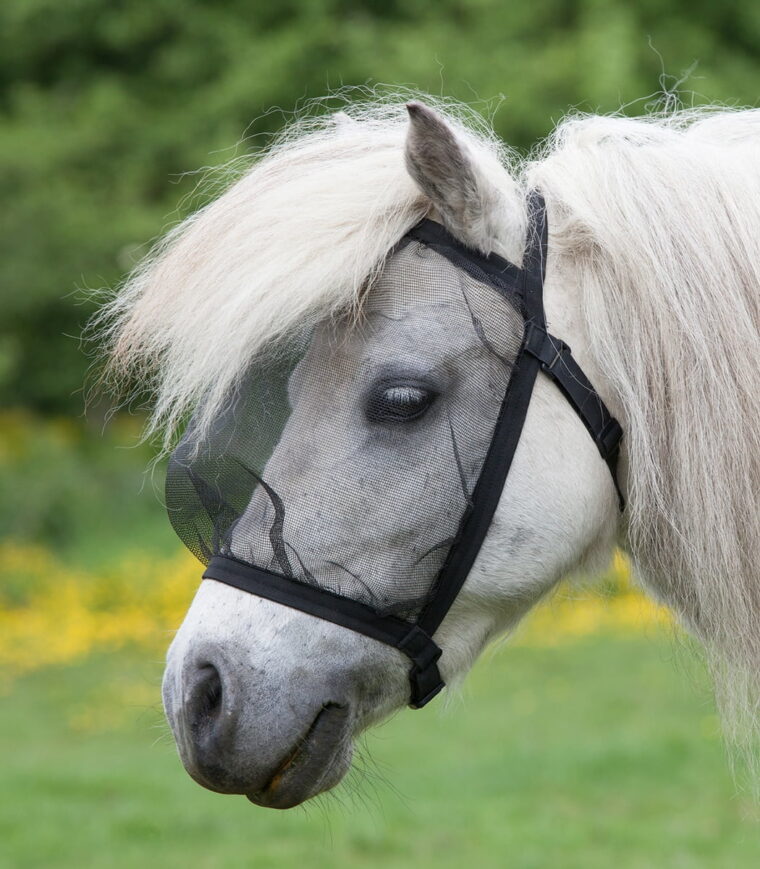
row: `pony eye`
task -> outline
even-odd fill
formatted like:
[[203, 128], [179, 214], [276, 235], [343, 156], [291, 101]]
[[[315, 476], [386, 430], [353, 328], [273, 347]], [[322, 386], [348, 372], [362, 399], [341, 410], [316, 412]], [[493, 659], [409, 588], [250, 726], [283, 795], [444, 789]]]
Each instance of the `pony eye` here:
[[419, 385], [407, 384], [386, 384], [374, 389], [367, 402], [366, 409], [367, 418], [372, 422], [403, 422], [418, 418], [426, 412], [433, 402], [436, 396], [434, 392]]

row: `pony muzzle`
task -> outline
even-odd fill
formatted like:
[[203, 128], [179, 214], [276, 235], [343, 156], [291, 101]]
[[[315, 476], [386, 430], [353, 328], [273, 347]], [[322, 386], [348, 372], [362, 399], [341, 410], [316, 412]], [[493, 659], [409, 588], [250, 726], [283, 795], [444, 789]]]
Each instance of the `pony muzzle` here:
[[164, 681], [164, 703], [167, 716], [185, 769], [196, 782], [217, 793], [245, 795], [254, 804], [276, 808], [290, 808], [335, 785], [349, 768], [352, 756], [353, 718], [352, 704], [344, 700], [314, 701], [314, 695], [298, 704], [289, 696], [279, 706], [262, 700], [263, 694], [236, 683], [233, 672], [240, 671], [226, 665], [223, 651], [205, 649], [201, 655], [195, 654], [187, 661], [168, 665]]

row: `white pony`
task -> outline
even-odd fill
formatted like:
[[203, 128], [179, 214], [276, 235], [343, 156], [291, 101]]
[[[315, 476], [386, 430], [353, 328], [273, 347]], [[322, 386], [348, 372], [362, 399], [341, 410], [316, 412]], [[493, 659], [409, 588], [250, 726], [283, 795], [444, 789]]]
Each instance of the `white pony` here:
[[[546, 198], [550, 231], [545, 303], [550, 330], [570, 344], [581, 365], [625, 430], [620, 474], [628, 505], [621, 517], [608, 470], [577, 417], [551, 382], [539, 376], [515, 459], [491, 527], [466, 584], [435, 637], [443, 652], [439, 668], [447, 684], [464, 674], [489, 640], [507, 631], [566, 574], [604, 566], [616, 544], [625, 548], [650, 594], [669, 605], [708, 649], [729, 734], [756, 734], [760, 693], [760, 187], [760, 111], [695, 110], [641, 118], [575, 116], [564, 119], [536, 159], [520, 163], [465, 107], [412, 105], [393, 102], [349, 105], [345, 114], [297, 122], [221, 195], [163, 238], [102, 315], [113, 371], [151, 385], [157, 398], [150, 428], [166, 432], [166, 445], [192, 409], [200, 432], [212, 422], [256, 355], [303, 324], [357, 311], [395, 242], [426, 214], [439, 221], [466, 246], [520, 263], [526, 224], [526, 190], [536, 187]], [[334, 785], [348, 769], [355, 735], [408, 701], [408, 662], [398, 651], [350, 630], [205, 579], [169, 651], [164, 684], [165, 708], [187, 771], [206, 786], [276, 808], [295, 805]]]

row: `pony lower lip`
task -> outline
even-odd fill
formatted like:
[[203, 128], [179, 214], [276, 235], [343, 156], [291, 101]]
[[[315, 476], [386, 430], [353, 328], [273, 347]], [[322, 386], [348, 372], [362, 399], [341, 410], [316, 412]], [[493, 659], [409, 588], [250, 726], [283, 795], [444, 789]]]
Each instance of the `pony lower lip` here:
[[[295, 748], [286, 758], [262, 790], [245, 795], [250, 802], [275, 808], [288, 808], [298, 804], [316, 794], [321, 783], [328, 777], [347, 743], [349, 716], [348, 707], [329, 702], [319, 711], [306, 733]], [[325, 743], [329, 743], [326, 751], [319, 750]]]

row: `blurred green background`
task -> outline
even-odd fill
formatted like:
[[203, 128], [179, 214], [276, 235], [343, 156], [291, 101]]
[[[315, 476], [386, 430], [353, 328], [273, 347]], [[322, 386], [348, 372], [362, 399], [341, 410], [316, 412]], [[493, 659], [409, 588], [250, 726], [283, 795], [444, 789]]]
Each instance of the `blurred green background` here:
[[[93, 350], [78, 339], [94, 304], [81, 289], [116, 285], [154, 237], [204, 202], [196, 169], [223, 164], [264, 144], [306, 101], [345, 85], [402, 85], [469, 102], [486, 114], [505, 141], [525, 152], [568, 110], [638, 112], [673, 101], [756, 105], [760, 80], [760, 4], [749, 0], [436, 0], [217, 0], [4, 0], [0, 5], [0, 427], [0, 866], [462, 866], [470, 859], [489, 867], [745, 867], [760, 865], [760, 827], [727, 773], [704, 674], [698, 667], [673, 666], [673, 639], [647, 616], [635, 631], [597, 617], [557, 645], [550, 640], [573, 617], [565, 607], [533, 630], [547, 639], [506, 650], [477, 668], [465, 700], [443, 715], [434, 710], [400, 716], [369, 739], [365, 777], [321, 805], [281, 816], [202, 791], [182, 773], [161, 720], [158, 692], [162, 651], [191, 594], [198, 569], [180, 553], [161, 511], [161, 469], [147, 475], [151, 448], [137, 445], [141, 419], [123, 412], [105, 425], [107, 403], [96, 399], [84, 417], [83, 390]], [[618, 573], [605, 584], [609, 599], [633, 600]]]

